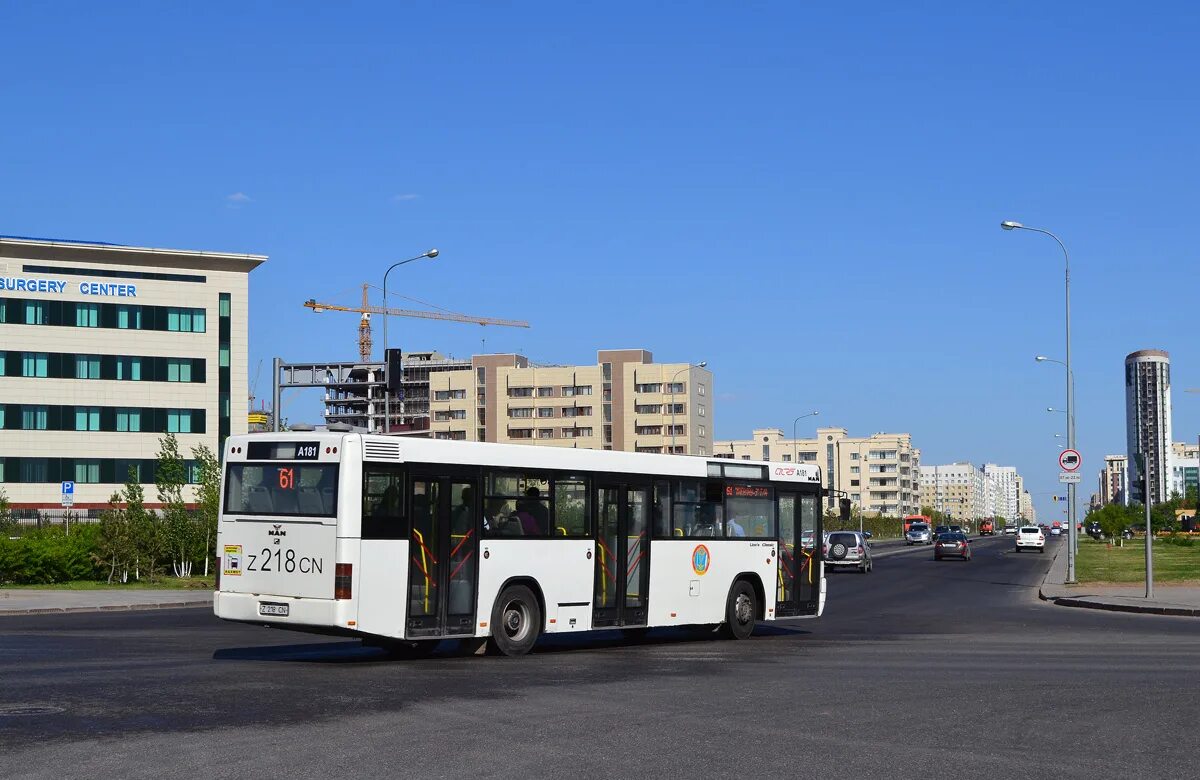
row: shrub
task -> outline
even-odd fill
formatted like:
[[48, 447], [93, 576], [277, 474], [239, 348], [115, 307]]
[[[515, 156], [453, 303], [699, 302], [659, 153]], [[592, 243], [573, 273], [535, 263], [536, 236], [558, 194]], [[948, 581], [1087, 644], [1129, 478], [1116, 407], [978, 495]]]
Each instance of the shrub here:
[[69, 535], [62, 529], [57, 527], [34, 530], [17, 539], [0, 538], [0, 584], [50, 584], [78, 580], [99, 579], [100, 575], [93, 558], [99, 529], [95, 526], [75, 526]]

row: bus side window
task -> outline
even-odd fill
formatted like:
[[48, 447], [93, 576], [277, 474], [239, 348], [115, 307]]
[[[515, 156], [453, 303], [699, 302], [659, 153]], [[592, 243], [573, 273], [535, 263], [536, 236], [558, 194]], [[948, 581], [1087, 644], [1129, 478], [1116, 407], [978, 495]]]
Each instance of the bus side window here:
[[361, 528], [361, 539], [408, 539], [408, 530], [403, 511], [403, 473], [401, 467], [364, 463], [364, 474]]

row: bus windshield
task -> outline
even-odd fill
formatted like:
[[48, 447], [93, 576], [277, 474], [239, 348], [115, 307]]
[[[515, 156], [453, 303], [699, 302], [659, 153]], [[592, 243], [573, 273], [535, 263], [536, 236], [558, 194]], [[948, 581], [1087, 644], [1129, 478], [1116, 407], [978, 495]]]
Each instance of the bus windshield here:
[[267, 464], [230, 463], [227, 472], [224, 510], [226, 514], [281, 515], [308, 517], [336, 517], [338, 464], [280, 462]]

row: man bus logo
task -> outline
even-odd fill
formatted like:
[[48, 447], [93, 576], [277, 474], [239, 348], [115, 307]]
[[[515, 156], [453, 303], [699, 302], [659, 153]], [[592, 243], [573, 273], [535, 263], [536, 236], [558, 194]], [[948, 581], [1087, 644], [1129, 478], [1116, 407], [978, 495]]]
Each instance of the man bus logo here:
[[279, 537], [286, 536], [286, 530], [283, 530], [281, 524], [273, 524], [272, 530], [268, 530], [268, 536], [275, 536]]
[[701, 544], [694, 549], [692, 556], [692, 568], [696, 575], [704, 575], [707, 571], [711, 562], [711, 557], [708, 549], [705, 545]]

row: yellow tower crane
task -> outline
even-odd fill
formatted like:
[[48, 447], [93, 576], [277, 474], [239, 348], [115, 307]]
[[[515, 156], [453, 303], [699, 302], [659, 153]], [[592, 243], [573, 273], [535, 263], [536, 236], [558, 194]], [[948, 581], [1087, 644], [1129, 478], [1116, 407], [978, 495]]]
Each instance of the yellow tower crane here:
[[306, 300], [303, 305], [317, 313], [328, 310], [360, 313], [359, 336], [359, 345], [360, 359], [364, 362], [370, 362], [373, 341], [371, 332], [370, 315], [376, 314], [469, 323], [485, 326], [489, 325], [526, 328], [530, 327], [528, 322], [524, 321], [472, 316], [448, 312], [438, 312], [401, 309], [370, 305], [368, 299], [369, 284], [362, 284], [362, 305], [357, 308], [317, 302], [313, 299]]

